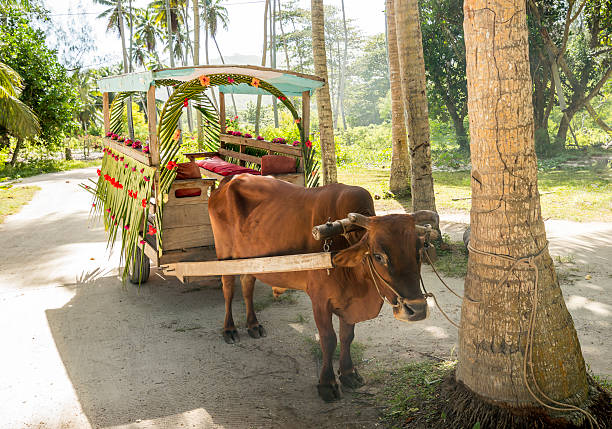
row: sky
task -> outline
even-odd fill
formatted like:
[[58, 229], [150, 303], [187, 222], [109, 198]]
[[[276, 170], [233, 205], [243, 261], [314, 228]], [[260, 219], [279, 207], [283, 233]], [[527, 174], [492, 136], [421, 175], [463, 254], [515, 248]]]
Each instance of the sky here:
[[[103, 6], [96, 4], [91, 0], [44, 0], [45, 5], [50, 11], [54, 22], [69, 31], [71, 20], [85, 20], [92, 29], [95, 42], [95, 49], [83, 58], [84, 65], [93, 67], [118, 63], [121, 59], [121, 48], [119, 36], [116, 32], [107, 32], [105, 19], [97, 19], [97, 15], [104, 10]], [[263, 43], [263, 29], [262, 25], [265, 0], [226, 0], [224, 3], [227, 8], [229, 17], [229, 27], [227, 31], [220, 29], [217, 39], [224, 56], [243, 55], [252, 55], [260, 57]], [[385, 31], [384, 0], [345, 0], [346, 18], [354, 20], [354, 24], [363, 30], [366, 35], [374, 35]], [[323, 4], [341, 7], [341, 0], [325, 0]], [[132, 7], [144, 7], [149, 1], [133, 0]], [[209, 49], [211, 60], [218, 58], [211, 40]], [[299, 0], [300, 7], [310, 9], [310, 0]], [[124, 0], [126, 7], [129, 0]], [[200, 58], [205, 58], [202, 51]]]

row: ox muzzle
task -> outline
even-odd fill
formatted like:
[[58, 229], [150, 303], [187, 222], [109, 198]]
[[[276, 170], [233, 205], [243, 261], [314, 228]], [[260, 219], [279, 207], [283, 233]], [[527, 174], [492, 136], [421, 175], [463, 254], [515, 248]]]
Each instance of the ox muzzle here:
[[411, 300], [409, 300], [398, 297], [396, 305], [393, 308], [393, 314], [396, 319], [405, 322], [414, 322], [426, 319], [429, 313], [428, 309], [429, 309], [426, 298]]

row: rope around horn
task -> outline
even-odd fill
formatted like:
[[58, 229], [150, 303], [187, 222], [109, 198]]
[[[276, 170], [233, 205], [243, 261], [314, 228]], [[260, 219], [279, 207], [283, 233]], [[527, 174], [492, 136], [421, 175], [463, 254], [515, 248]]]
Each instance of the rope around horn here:
[[[589, 412], [577, 406], [560, 402], [551, 398], [541, 390], [537, 382], [533, 369], [533, 355], [532, 357], [535, 320], [538, 304], [538, 291], [539, 271], [536, 261], [541, 257], [548, 246], [548, 243], [538, 252], [534, 255], [518, 258], [482, 251], [474, 248], [468, 243], [467, 247], [470, 252], [485, 256], [496, 257], [512, 263], [512, 264], [502, 279], [497, 283], [496, 290], [504, 285], [510, 275], [518, 265], [522, 264], [527, 266], [534, 271], [534, 287], [532, 303], [532, 309], [528, 327], [527, 340], [523, 360], [523, 381], [530, 395], [542, 406], [549, 409], [562, 412], [577, 411], [583, 414], [587, 419], [591, 429], [595, 427], [599, 428], [597, 421]], [[545, 403], [534, 393], [529, 384], [528, 375], [528, 368], [534, 385], [538, 393], [545, 399], [558, 406], [553, 406]]]

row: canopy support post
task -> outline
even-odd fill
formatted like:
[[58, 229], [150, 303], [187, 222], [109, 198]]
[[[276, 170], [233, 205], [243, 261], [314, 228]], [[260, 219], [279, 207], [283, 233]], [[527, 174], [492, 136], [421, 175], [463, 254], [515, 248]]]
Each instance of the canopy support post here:
[[149, 150], [153, 167], [154, 166], [159, 166], [160, 158], [157, 136], [157, 116], [155, 100], [155, 85], [151, 85], [147, 92], [147, 111], [148, 123], [149, 145]]
[[225, 100], [225, 96], [223, 92], [219, 91], [219, 111], [220, 129], [220, 133], [225, 133], [226, 131], [226, 115]]
[[304, 140], [309, 140], [310, 130], [310, 91], [302, 91], [302, 127], [304, 136]]
[[110, 112], [109, 93], [104, 91], [103, 96], [103, 107], [104, 125], [104, 129], [105, 135], [110, 132]]

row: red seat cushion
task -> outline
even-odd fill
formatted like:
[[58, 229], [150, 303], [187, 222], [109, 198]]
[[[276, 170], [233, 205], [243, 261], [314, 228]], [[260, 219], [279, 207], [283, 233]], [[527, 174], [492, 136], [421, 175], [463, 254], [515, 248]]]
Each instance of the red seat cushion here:
[[259, 171], [237, 165], [227, 162], [223, 160], [219, 157], [216, 156], [211, 158], [207, 158], [203, 160], [197, 161], [197, 165], [207, 170], [214, 172], [223, 176], [229, 176], [243, 173], [247, 173], [255, 175], [260, 175]]
[[295, 173], [297, 170], [297, 162], [295, 158], [279, 155], [265, 155], [262, 157], [261, 170], [261, 175], [278, 174]]
[[[201, 179], [201, 174], [198, 166], [195, 162], [177, 163], [177, 173], [176, 178], [177, 180], [194, 179]], [[192, 197], [201, 196], [201, 188], [186, 188], [184, 189], [179, 189], [175, 191], [175, 197], [177, 198]]]

